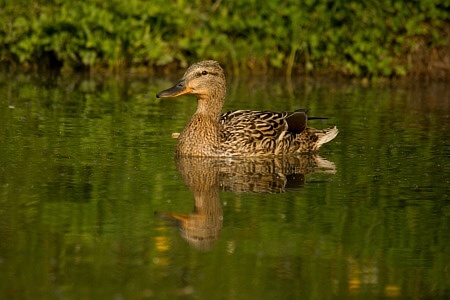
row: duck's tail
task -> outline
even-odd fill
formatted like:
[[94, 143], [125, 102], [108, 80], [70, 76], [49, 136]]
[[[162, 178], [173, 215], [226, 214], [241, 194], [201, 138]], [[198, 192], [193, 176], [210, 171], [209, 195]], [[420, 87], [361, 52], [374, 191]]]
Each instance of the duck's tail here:
[[321, 130], [317, 130], [317, 132], [315, 133], [318, 138], [312, 150], [314, 151], [319, 149], [322, 145], [332, 140], [336, 137], [339, 132], [339, 131], [335, 125], [333, 128], [329, 128]]

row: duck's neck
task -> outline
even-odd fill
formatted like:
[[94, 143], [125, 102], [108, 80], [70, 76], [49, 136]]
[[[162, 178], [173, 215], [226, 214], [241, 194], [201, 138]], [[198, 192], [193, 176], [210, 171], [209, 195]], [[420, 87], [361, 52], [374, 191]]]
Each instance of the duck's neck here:
[[218, 123], [220, 117], [221, 111], [223, 106], [225, 95], [223, 94], [220, 94], [216, 95], [197, 95], [197, 107], [196, 114], [200, 114], [210, 116], [208, 117], [216, 118]]
[[198, 103], [197, 110], [191, 118], [189, 122], [179, 137], [177, 148], [177, 153], [182, 155], [201, 156], [214, 156], [218, 155], [220, 143], [220, 117], [223, 99], [212, 99], [208, 97], [197, 96]]

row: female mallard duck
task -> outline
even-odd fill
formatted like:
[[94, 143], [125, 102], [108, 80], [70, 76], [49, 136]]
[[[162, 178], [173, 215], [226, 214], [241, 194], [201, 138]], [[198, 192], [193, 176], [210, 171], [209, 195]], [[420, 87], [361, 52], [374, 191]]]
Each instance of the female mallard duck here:
[[292, 112], [279, 112], [240, 110], [232, 111], [221, 114], [226, 94], [226, 82], [223, 70], [217, 61], [208, 60], [196, 63], [189, 67], [183, 77], [176, 85], [157, 94], [158, 98], [176, 97], [185, 94], [192, 94], [197, 96], [197, 109], [191, 119], [178, 138], [176, 149], [177, 155], [186, 156], [246, 156], [283, 155], [316, 151], [325, 143], [329, 142], [339, 133], [336, 127], [320, 130], [307, 127], [307, 110], [299, 110]]

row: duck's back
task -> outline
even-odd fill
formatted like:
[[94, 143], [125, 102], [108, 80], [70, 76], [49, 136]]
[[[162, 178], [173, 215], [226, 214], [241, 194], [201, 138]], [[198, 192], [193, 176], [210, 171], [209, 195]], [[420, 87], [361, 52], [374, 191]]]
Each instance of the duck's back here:
[[[310, 130], [306, 128], [307, 119], [306, 114], [306, 110], [300, 110], [293, 112], [254, 111], [246, 110], [237, 110], [228, 112], [223, 114], [220, 121], [221, 127], [221, 149], [228, 155], [262, 155], [285, 154], [300, 152], [309, 152], [313, 150], [311, 142], [315, 139], [310, 136]], [[306, 139], [309, 145], [305, 144]]]

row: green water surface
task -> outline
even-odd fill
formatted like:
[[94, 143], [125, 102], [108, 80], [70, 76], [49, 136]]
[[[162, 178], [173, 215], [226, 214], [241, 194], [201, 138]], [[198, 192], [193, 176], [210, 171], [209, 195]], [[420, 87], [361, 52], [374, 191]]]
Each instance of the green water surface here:
[[337, 138], [323, 147], [319, 156], [261, 160], [175, 160], [173, 154], [175, 141], [170, 134], [180, 131], [195, 109], [195, 99], [189, 96], [161, 100], [154, 98], [157, 92], [170, 86], [177, 79], [158, 79], [153, 77], [56, 75], [1, 75], [0, 80], [0, 299], [350, 299], [448, 299], [450, 295], [450, 97], [446, 83], [387, 84], [368, 88], [348, 82], [315, 81], [310, 79], [230, 78], [226, 109], [290, 110], [308, 107], [312, 116], [325, 116], [331, 119], [310, 121], [310, 126], [323, 128], [336, 125], [341, 130]]

